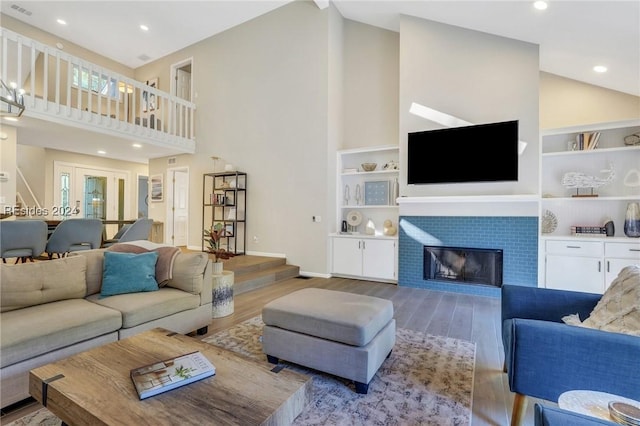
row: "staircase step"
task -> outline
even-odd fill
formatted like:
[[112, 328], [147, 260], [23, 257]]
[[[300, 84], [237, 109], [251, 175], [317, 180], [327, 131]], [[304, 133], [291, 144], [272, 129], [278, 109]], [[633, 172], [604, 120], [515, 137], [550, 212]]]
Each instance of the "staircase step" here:
[[235, 275], [234, 285], [233, 290], [236, 295], [274, 284], [280, 281], [295, 277], [299, 275], [299, 266], [284, 264], [283, 264], [267, 268], [263, 268], [252, 272], [245, 272], [240, 275]]
[[235, 281], [238, 281], [238, 278], [246, 274], [251, 274], [262, 271], [268, 270], [275, 267], [286, 265], [286, 259], [284, 258], [260, 256], [254, 256], [244, 255], [242, 256], [237, 256], [223, 261], [225, 270], [233, 271], [235, 275]]

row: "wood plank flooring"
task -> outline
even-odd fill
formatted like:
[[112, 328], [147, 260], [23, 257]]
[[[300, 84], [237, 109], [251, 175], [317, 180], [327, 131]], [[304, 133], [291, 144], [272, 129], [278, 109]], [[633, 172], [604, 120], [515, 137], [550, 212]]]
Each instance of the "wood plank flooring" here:
[[[513, 396], [509, 389], [506, 374], [502, 373], [503, 352], [500, 334], [500, 299], [403, 287], [390, 284], [339, 278], [312, 278], [308, 279], [292, 278], [273, 285], [237, 295], [234, 299], [235, 311], [229, 316], [212, 320], [207, 336], [260, 314], [263, 306], [270, 301], [301, 288], [314, 287], [371, 295], [391, 300], [394, 305], [397, 326], [430, 334], [447, 336], [476, 342], [476, 362], [474, 384], [472, 426], [500, 426], [509, 425]], [[38, 408], [37, 403], [31, 406], [2, 416], [0, 424], [4, 424]], [[530, 399], [522, 426], [532, 426], [534, 400]]]
[[[293, 278], [268, 287], [237, 295], [234, 300], [235, 310], [232, 315], [212, 321], [207, 335], [213, 334], [252, 317], [260, 315], [262, 307], [271, 300], [301, 288], [313, 287], [330, 289], [374, 296], [391, 300], [394, 305], [395, 316], [398, 327], [476, 342], [476, 362], [474, 384], [472, 426], [500, 426], [509, 425], [513, 399], [513, 395], [509, 390], [506, 374], [502, 372], [504, 354], [501, 341], [500, 316], [500, 300], [495, 298], [417, 289], [382, 283], [338, 278], [317, 278], [305, 279]], [[522, 426], [533, 426], [533, 405], [540, 400], [530, 399]], [[545, 400], [544, 404], [555, 405]]]

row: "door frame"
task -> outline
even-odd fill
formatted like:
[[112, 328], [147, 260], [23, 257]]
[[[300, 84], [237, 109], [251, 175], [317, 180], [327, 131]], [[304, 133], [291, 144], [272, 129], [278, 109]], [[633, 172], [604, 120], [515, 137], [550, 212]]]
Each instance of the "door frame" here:
[[116, 169], [80, 163], [72, 163], [56, 160], [54, 160], [53, 187], [53, 206], [61, 206], [60, 193], [60, 182], [58, 178], [61, 171], [70, 171], [70, 186], [71, 192], [69, 201], [75, 203], [81, 194], [76, 194], [76, 188], [78, 183], [76, 180], [77, 169], [86, 169], [110, 173], [123, 174], [125, 179], [124, 190], [124, 217], [131, 217], [131, 172], [128, 170]]
[[177, 171], [186, 173], [187, 177], [187, 216], [186, 229], [187, 247], [189, 244], [189, 220], [188, 220], [190, 213], [190, 191], [191, 187], [190, 182], [190, 171], [188, 166], [179, 166], [179, 167], [166, 168], [166, 217], [166, 225], [164, 231], [164, 241], [172, 245], [174, 244], [173, 232], [174, 228], [174, 218], [173, 209], [175, 200], [174, 193], [175, 189], [174, 178], [174, 173]]
[[194, 98], [194, 88], [193, 57], [189, 57], [170, 66], [170, 94], [176, 97], [176, 89], [177, 69], [184, 67], [186, 65], [191, 65], [191, 69], [190, 98], [190, 102], [193, 102]]

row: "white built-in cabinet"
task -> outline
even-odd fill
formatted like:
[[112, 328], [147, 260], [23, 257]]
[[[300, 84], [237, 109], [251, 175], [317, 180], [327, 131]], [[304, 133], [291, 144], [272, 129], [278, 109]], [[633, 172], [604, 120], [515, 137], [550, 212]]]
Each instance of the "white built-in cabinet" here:
[[332, 238], [333, 264], [333, 274], [363, 278], [387, 280], [396, 280], [396, 239], [368, 238], [361, 236], [352, 236], [342, 237], [335, 236]]
[[[331, 271], [332, 275], [388, 282], [397, 282], [397, 235], [384, 235], [384, 224], [385, 220], [390, 220], [394, 228], [398, 229], [398, 206], [396, 202], [399, 174], [399, 146], [378, 146], [337, 151], [336, 208], [335, 232], [330, 234], [331, 246]], [[355, 226], [349, 226], [348, 232], [342, 232], [342, 222], [348, 220], [348, 216], [354, 214], [362, 218], [361, 223]], [[371, 172], [362, 169], [362, 163], [377, 163], [377, 168]], [[366, 233], [365, 227], [370, 220], [376, 229], [372, 235]]]
[[[625, 266], [640, 263], [640, 239], [626, 237], [623, 230], [627, 203], [640, 201], [640, 187], [632, 183], [637, 180], [633, 170], [640, 170], [640, 145], [624, 145], [625, 136], [640, 132], [640, 120], [624, 122], [619, 122], [559, 129], [543, 132], [541, 145], [540, 216], [554, 219], [558, 225], [553, 232], [543, 233], [541, 228], [539, 257], [540, 285], [550, 288], [600, 293], [604, 292]], [[600, 178], [607, 177], [611, 168], [616, 175], [609, 183], [594, 190], [598, 197], [573, 197], [576, 189], [567, 189], [561, 184], [563, 175], [567, 172], [579, 172]], [[608, 220], [613, 221], [615, 228], [614, 236], [585, 237], [571, 235], [571, 226], [602, 226]], [[571, 148], [578, 134], [585, 132], [601, 132], [597, 149], [575, 150]]]

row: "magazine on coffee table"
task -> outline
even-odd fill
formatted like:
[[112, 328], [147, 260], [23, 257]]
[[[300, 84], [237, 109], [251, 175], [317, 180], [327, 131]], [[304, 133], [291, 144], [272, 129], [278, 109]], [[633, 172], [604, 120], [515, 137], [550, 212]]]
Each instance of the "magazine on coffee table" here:
[[195, 352], [182, 355], [169, 359], [144, 366], [131, 370], [130, 375], [140, 399], [144, 399], [167, 391], [214, 375], [216, 370], [214, 366], [200, 351]]

